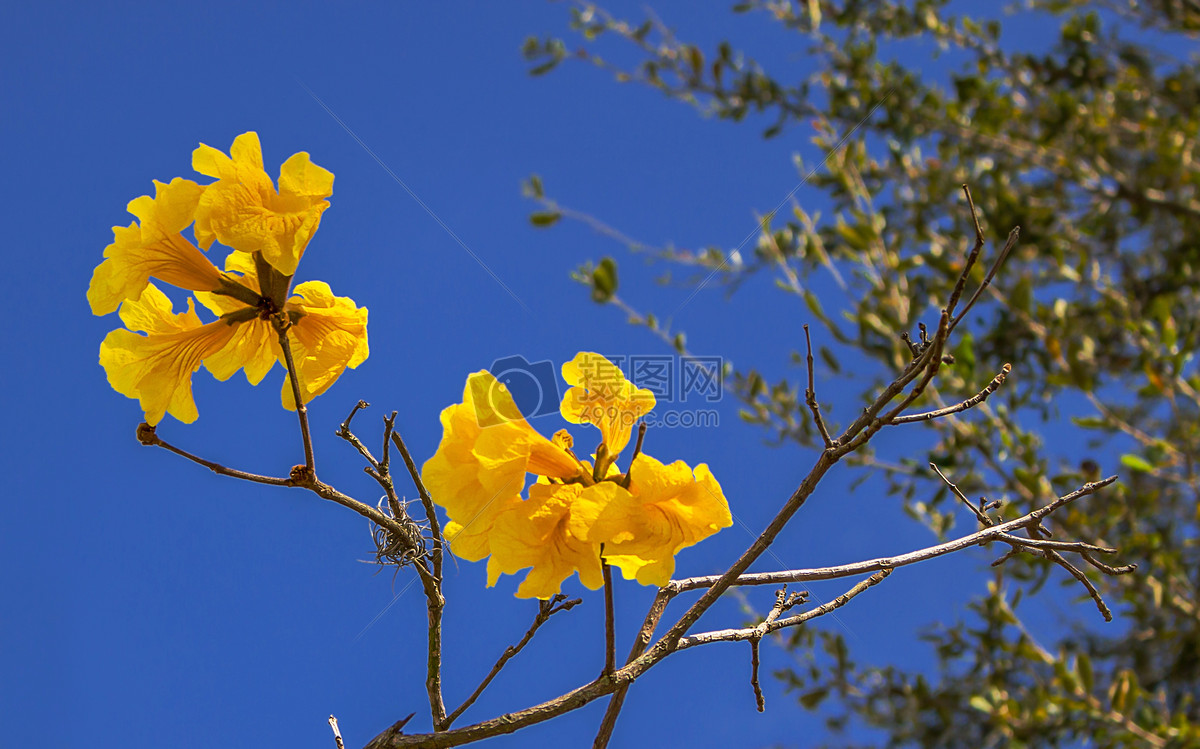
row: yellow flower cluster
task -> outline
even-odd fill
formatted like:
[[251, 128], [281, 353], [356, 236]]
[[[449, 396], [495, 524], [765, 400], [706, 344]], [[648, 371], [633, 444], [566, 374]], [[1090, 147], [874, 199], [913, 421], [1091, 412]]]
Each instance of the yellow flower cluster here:
[[[277, 360], [287, 365], [276, 331], [285, 328], [305, 403], [326, 390], [347, 367], [354, 368], [368, 357], [367, 308], [358, 308], [350, 298], [334, 296], [328, 285], [317, 280], [299, 284], [289, 297], [294, 272], [329, 203], [334, 176], [299, 152], [282, 164], [277, 187], [264, 169], [258, 134], [248, 131], [235, 139], [228, 155], [203, 143], [193, 153], [193, 170], [217, 181], [204, 185], [178, 177], [166, 184], [155, 181], [155, 197], [142, 196], [129, 203], [128, 210], [139, 220], [126, 227], [114, 227], [114, 242], [104, 250], [104, 261], [95, 269], [87, 295], [94, 315], [104, 315], [117, 311], [126, 327], [111, 331], [100, 346], [100, 361], [114, 390], [140, 401], [147, 422], [154, 425], [167, 413], [188, 424], [197, 418], [190, 378], [202, 365], [221, 381], [242, 369], [251, 384], [258, 385]], [[204, 325], [189, 297], [187, 312], [175, 313], [169, 298], [149, 280], [153, 278], [188, 291], [219, 319]], [[216, 241], [232, 249], [220, 271], [203, 253]], [[284, 381], [282, 404], [291, 411], [297, 406], [289, 383]], [[198, 247], [181, 234], [191, 224]]]
[[[593, 590], [603, 585], [601, 558], [641, 584], [660, 586], [668, 582], [675, 569], [675, 553], [733, 524], [721, 487], [704, 463], [693, 469], [681, 460], [667, 466], [643, 452], [637, 452], [626, 475], [615, 466], [620, 453], [629, 443], [634, 424], [655, 406], [654, 394], [627, 381], [618, 367], [596, 353], [582, 352], [561, 368], [569, 386], [560, 409], [567, 422], [598, 426], [603, 440], [590, 464], [575, 457], [570, 436], [563, 430], [549, 439], [536, 432], [523, 417], [506, 388], [485, 370], [468, 376], [462, 403], [445, 408], [440, 417], [445, 432], [436, 454], [423, 466], [422, 477], [435, 502], [446, 509], [450, 521], [445, 531], [455, 555], [474, 562], [488, 557], [488, 586], [494, 585], [500, 576], [531, 568], [516, 592], [518, 597], [547, 599], [559, 592], [562, 582], [576, 571], [584, 585]], [[522, 498], [527, 472], [539, 477]]]

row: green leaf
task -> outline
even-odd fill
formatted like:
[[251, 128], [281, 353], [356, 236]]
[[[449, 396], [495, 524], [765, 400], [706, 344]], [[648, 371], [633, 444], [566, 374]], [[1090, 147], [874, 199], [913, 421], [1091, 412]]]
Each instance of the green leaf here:
[[1133, 454], [1123, 454], [1120, 459], [1121, 464], [1137, 472], [1153, 473], [1156, 467], [1140, 456]]
[[1094, 688], [1094, 675], [1090, 658], [1084, 653], [1080, 653], [1077, 657], [1077, 670], [1084, 690], [1090, 694]]
[[563, 215], [557, 211], [547, 211], [545, 212], [535, 212], [530, 215], [530, 221], [535, 227], [544, 228], [552, 226], [560, 220]]
[[828, 689], [824, 688], [820, 688], [811, 691], [798, 697], [800, 702], [806, 709], [812, 710], [819, 706], [820, 704], [828, 694]]
[[970, 706], [981, 712], [990, 714], [992, 711], [992, 706], [987, 699], [980, 695], [972, 695], [969, 699]]
[[593, 271], [591, 279], [593, 301], [600, 303], [607, 303], [615, 293], [618, 286], [617, 269], [615, 261], [610, 257], [605, 257]]

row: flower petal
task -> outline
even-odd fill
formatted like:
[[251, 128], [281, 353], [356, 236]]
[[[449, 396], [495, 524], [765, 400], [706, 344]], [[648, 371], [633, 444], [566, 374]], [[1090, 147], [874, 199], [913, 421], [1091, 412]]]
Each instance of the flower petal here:
[[244, 370], [247, 381], [252, 385], [258, 385], [275, 364], [276, 358], [274, 347], [275, 331], [268, 320], [254, 319], [234, 326], [235, 332], [231, 339], [219, 350], [204, 358], [204, 367], [218, 380], [225, 381], [240, 369]]
[[[201, 365], [203, 359], [221, 349], [235, 334], [235, 327], [221, 321], [202, 326], [189, 299], [189, 311], [174, 315], [170, 300], [153, 285], [149, 283], [138, 300], [124, 302], [121, 307], [121, 317], [131, 329], [118, 329], [111, 332], [100, 345], [100, 361], [113, 388], [128, 397], [139, 399], [148, 423], [155, 426], [168, 412], [184, 423], [192, 423], [198, 416], [191, 390], [191, 376]], [[133, 331], [145, 331], [145, 336]]]
[[105, 259], [94, 271], [87, 294], [93, 313], [99, 315], [111, 313], [125, 300], [137, 300], [151, 277], [181, 288], [194, 291], [212, 291], [221, 287], [221, 273], [200, 251], [179, 233], [192, 222], [204, 188], [192, 181], [177, 178], [168, 184], [155, 181], [156, 197], [142, 196], [130, 202], [127, 209], [140, 220], [127, 227], [113, 227], [114, 241], [104, 251]]
[[606, 560], [621, 569], [624, 576], [645, 585], [663, 586], [669, 581], [675, 566], [674, 557], [681, 549], [695, 544], [722, 529], [732, 525], [732, 517], [720, 486], [704, 463], [693, 469], [681, 460], [667, 466], [641, 452], [631, 466], [631, 495], [615, 495], [590, 528], [588, 540], [605, 544]]
[[590, 589], [597, 589], [604, 584], [599, 558], [599, 545], [579, 538], [570, 531], [572, 515], [577, 505], [584, 501], [581, 496], [586, 490], [579, 484], [535, 484], [530, 487], [529, 499], [497, 518], [490, 539], [491, 554], [488, 564], [488, 585], [494, 585], [500, 574], [512, 574], [527, 567], [532, 568], [518, 588], [517, 597], [547, 599], [560, 592], [562, 582], [574, 572], [578, 572], [582, 583]]
[[[466, 526], [471, 533], [486, 538], [498, 512], [522, 493], [527, 471], [569, 479], [582, 470], [564, 449], [539, 434], [521, 418], [508, 392], [489, 372], [481, 371], [469, 376], [463, 392], [463, 402], [448, 407], [441, 412], [443, 436], [436, 452], [422, 467], [422, 478], [435, 503], [445, 508], [450, 520]], [[489, 419], [500, 412], [514, 418], [496, 422]], [[486, 547], [481, 545], [475, 555], [474, 560], [487, 555]]]
[[[368, 309], [355, 306], [354, 300], [333, 295], [328, 285], [319, 281], [310, 281], [296, 286], [297, 295], [288, 300], [288, 308], [302, 314], [289, 331], [289, 339], [301, 386], [302, 397], [306, 402], [326, 391], [347, 368], [355, 368], [369, 356], [367, 329]], [[285, 382], [282, 395], [284, 407], [295, 411], [294, 395], [289, 382]], [[277, 355], [280, 361], [287, 365], [280, 348]]]
[[562, 364], [562, 377], [571, 386], [564, 395], [560, 410], [563, 418], [572, 423], [591, 424], [600, 429], [609, 455], [614, 457], [628, 444], [634, 424], [655, 406], [655, 396], [651, 390], [639, 388], [627, 381], [620, 369], [601, 355], [590, 352], [579, 352], [572, 361]]
[[193, 167], [199, 172], [219, 179], [206, 188], [196, 213], [196, 234], [198, 243], [206, 249], [215, 240], [244, 253], [262, 252], [265, 259], [285, 276], [293, 275], [306, 246], [319, 226], [321, 215], [330, 205], [325, 199], [332, 194], [333, 174], [310, 162], [308, 155], [302, 152], [290, 157], [281, 171], [280, 184], [283, 191], [277, 191], [271, 179], [263, 169], [261, 150], [257, 134], [249, 132], [235, 138], [230, 157], [204, 144], [193, 153]]

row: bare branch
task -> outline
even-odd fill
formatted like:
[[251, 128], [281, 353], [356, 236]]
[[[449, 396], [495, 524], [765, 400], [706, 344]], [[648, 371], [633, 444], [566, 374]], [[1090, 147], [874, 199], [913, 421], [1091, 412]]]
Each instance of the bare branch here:
[[379, 470], [379, 463], [364, 444], [350, 431], [350, 425], [352, 420], [359, 410], [369, 407], [370, 404], [365, 401], [360, 399], [346, 418], [339, 427], [335, 434], [350, 443], [367, 461], [373, 469]]
[[971, 271], [985, 243], [985, 238], [981, 227], [979, 223], [978, 214], [968, 185], [963, 184], [962, 188], [967, 201], [975, 231], [975, 243], [971, 250], [968, 254], [963, 269], [960, 273], [950, 298], [946, 304], [945, 311], [950, 315], [954, 315], [954, 310], [964, 290]]
[[572, 608], [582, 603], [582, 599], [577, 598], [568, 600], [566, 595], [559, 593], [548, 601], [539, 601], [539, 611], [533, 623], [519, 642], [514, 646], [507, 647], [489, 673], [464, 702], [444, 719], [441, 730], [447, 730], [457, 718], [474, 703], [491, 682], [500, 672], [507, 662], [518, 654], [531, 640], [539, 628], [555, 614]]
[[[660, 587], [640, 629], [625, 663], [630, 664], [643, 653], [652, 640], [654, 632], [665, 611], [667, 604], [675, 595]], [[593, 744], [593, 749], [604, 749], [607, 745], [631, 683], [627, 682], [620, 685], [611, 698]]]
[[952, 483], [942, 472], [938, 466], [931, 461], [929, 465], [952, 491], [955, 495], [966, 507], [972, 511], [981, 525], [987, 527], [995, 525], [995, 521], [987, 515], [982, 506], [977, 508], [959, 489], [956, 484]]
[[[1115, 482], [1117, 477], [1112, 476], [1086, 485], [1014, 520], [996, 524], [955, 540], [896, 556], [885, 557], [837, 566], [740, 575], [732, 584], [737, 586], [772, 585], [835, 579], [913, 564], [979, 545], [983, 545], [999, 540], [1001, 536], [1019, 528], [1028, 527], [1065, 505]], [[708, 588], [720, 580], [721, 576], [713, 575], [671, 581], [664, 589], [672, 595], [692, 590]]]
[[406, 467], [421, 498], [422, 504], [426, 513], [434, 543], [434, 574], [440, 581], [444, 549], [442, 532], [433, 501], [421, 478], [419, 471], [398, 431], [392, 430], [391, 435], [392, 441], [399, 450]]
[[329, 715], [328, 722], [334, 734], [337, 749], [345, 749], [343, 739], [340, 733], [337, 720], [335, 716]]
[[751, 652], [751, 671], [752, 669], [751, 683], [755, 697], [757, 710], [761, 713], [765, 711], [765, 699], [759, 681], [760, 651], [760, 638], [750, 638]]
[[859, 594], [879, 583], [891, 574], [892, 569], [882, 569], [867, 579], [859, 582], [843, 594], [831, 601], [798, 615], [781, 619], [777, 618], [766, 621], [756, 627], [748, 628], [718, 630], [684, 637], [679, 642], [678, 650], [682, 650], [693, 646], [721, 642], [731, 642], [745, 640], [757, 641], [765, 635], [783, 628], [797, 625], [826, 614], [843, 606]]
[[981, 295], [988, 287], [1001, 266], [1015, 246], [1019, 236], [1020, 226], [1012, 228], [1005, 245], [996, 261], [992, 265], [980, 286], [975, 292], [963, 309], [953, 320], [950, 326], [951, 331], [962, 321]]
[[156, 427], [152, 426], [147, 423], [141, 423], [137, 429], [137, 439], [143, 446], [158, 446], [207, 468], [217, 474], [243, 480], [270, 485], [281, 486], [296, 486], [291, 478], [280, 478], [260, 475], [226, 467], [221, 464], [198, 457], [161, 439], [156, 432]]
[[806, 340], [806, 356], [808, 383], [805, 395], [805, 401], [811, 412], [815, 423], [824, 441], [826, 448], [834, 447], [834, 443], [823, 421], [815, 395], [814, 372], [814, 362], [809, 327], [806, 323], [803, 327]]
[[975, 395], [957, 404], [940, 409], [917, 414], [898, 416], [889, 423], [895, 425], [930, 420], [967, 410], [982, 403], [1002, 386], [1011, 370], [1011, 365], [1006, 362], [1001, 370], [984, 389]]
[[[706, 594], [688, 610], [693, 611], [716, 590], [724, 591], [732, 585], [748, 585], [830, 579], [871, 572], [878, 573], [863, 581], [835, 600], [797, 616], [772, 621], [767, 631], [794, 625], [836, 609], [884, 578], [895, 568], [1000, 539], [1000, 535], [1021, 527], [1032, 529], [1047, 515], [1075, 500], [1091, 494], [1116, 481], [1116, 475], [1089, 484], [1015, 520], [997, 524], [957, 540], [904, 555], [830, 568], [743, 575], [744, 568], [736, 573], [674, 581], [661, 589], [648, 615], [633, 650], [644, 652], [634, 657], [622, 668], [547, 702], [470, 726], [432, 734], [405, 736], [394, 726], [368, 744], [367, 749], [410, 746], [433, 747], [452, 747], [519, 730], [577, 709], [595, 700], [623, 689], [671, 653], [705, 642], [747, 639], [758, 630], [727, 630], [688, 637], [672, 637], [671, 630], [651, 647], [644, 647], [671, 597], [683, 591], [707, 588]], [[611, 732], [610, 712], [614, 717], [621, 707], [611, 705], [594, 745], [603, 746]], [[686, 612], [672, 630], [690, 625]], [[818, 458], [817, 469], [826, 461], [832, 466], [828, 451]], [[809, 474], [798, 493], [818, 478]], [[764, 532], [750, 549], [755, 551], [768, 532]], [[746, 558], [744, 554], [732, 571]]]

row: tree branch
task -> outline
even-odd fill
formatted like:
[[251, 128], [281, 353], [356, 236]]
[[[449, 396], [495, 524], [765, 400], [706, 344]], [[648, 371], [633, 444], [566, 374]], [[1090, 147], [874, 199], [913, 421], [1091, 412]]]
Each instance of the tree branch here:
[[816, 426], [823, 439], [826, 448], [834, 447], [834, 443], [823, 421], [815, 395], [814, 374], [814, 360], [812, 352], [809, 327], [806, 323], [803, 327], [806, 341], [806, 356], [808, 384], [805, 394], [805, 401], [811, 412]]
[[982, 403], [1002, 386], [1011, 370], [1011, 365], [1006, 362], [1001, 370], [984, 389], [975, 395], [959, 403], [944, 408], [917, 414], [898, 416], [889, 423], [896, 425], [931, 420], [970, 409]]
[[548, 601], [539, 601], [539, 611], [533, 623], [519, 642], [514, 646], [507, 647], [489, 673], [464, 702], [444, 719], [441, 730], [445, 730], [473, 704], [510, 659], [516, 656], [531, 640], [539, 628], [555, 614], [572, 608], [582, 603], [582, 599], [577, 598], [568, 600], [566, 595], [559, 593]]

